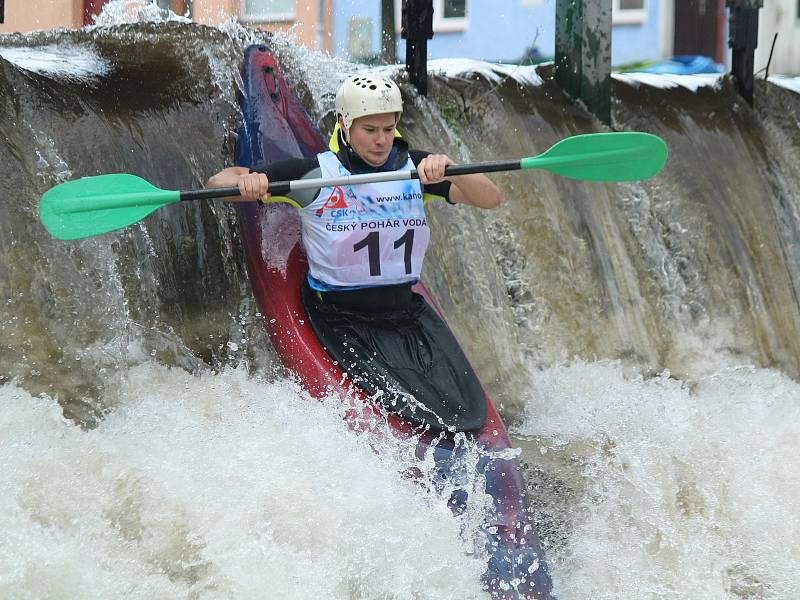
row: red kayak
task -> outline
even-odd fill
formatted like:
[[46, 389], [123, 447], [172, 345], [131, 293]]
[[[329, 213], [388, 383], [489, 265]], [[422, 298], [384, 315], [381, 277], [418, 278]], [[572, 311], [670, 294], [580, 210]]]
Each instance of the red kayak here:
[[[429, 428], [422, 431], [415, 424], [388, 411], [352, 384], [323, 348], [314, 331], [301, 299], [301, 289], [308, 270], [302, 243], [300, 219], [295, 208], [287, 204], [239, 203], [240, 224], [251, 283], [267, 331], [281, 361], [297, 377], [312, 396], [321, 397], [338, 394], [348, 403], [347, 417], [353, 427], [366, 427], [377, 419], [387, 422], [392, 431], [403, 437], [417, 436], [417, 455], [421, 457], [432, 450], [437, 467], [445, 477], [456, 478], [464, 445], [455, 443], [455, 434]], [[494, 499], [494, 510], [486, 516], [484, 529], [488, 559], [483, 585], [496, 598], [550, 598], [551, 583], [539, 542], [526, 513], [523, 501], [523, 485], [517, 460], [500, 457], [511, 445], [505, 427], [491, 400], [483, 391], [486, 418], [481, 427], [466, 434], [481, 448], [483, 457], [474, 470], [485, 479], [487, 493]], [[252, 46], [246, 50], [242, 68], [243, 91], [240, 98], [243, 121], [236, 147], [236, 165], [252, 167], [290, 158], [311, 157], [328, 149], [325, 140], [282, 75], [274, 56], [266, 46]], [[450, 507], [457, 513], [469, 500], [466, 492], [449, 497]], [[432, 299], [421, 283], [413, 289], [435, 308]]]

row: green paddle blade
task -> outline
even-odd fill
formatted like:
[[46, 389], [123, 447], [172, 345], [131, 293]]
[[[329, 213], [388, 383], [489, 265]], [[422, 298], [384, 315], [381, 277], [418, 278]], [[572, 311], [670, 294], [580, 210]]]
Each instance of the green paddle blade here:
[[70, 240], [93, 236], [123, 228], [143, 218], [162, 206], [180, 201], [180, 192], [161, 190], [143, 179], [130, 174], [110, 174], [68, 181], [52, 188], [42, 196], [39, 206], [40, 219], [47, 231], [57, 239]]
[[521, 168], [526, 169], [537, 168], [546, 170], [565, 177], [581, 180], [615, 182], [641, 180], [649, 178], [657, 174], [666, 162], [668, 152], [666, 144], [660, 137], [651, 134], [639, 132], [615, 132], [578, 135], [567, 138], [553, 145], [549, 150], [538, 156], [522, 159]]

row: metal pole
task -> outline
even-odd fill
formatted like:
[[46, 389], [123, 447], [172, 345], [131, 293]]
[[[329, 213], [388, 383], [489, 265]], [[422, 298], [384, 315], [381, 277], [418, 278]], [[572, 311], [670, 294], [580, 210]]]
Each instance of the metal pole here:
[[433, 0], [404, 0], [402, 8], [402, 28], [401, 35], [406, 41], [406, 67], [411, 82], [422, 96], [427, 96], [427, 41], [433, 37]]
[[564, 92], [576, 100], [580, 100], [602, 123], [610, 124], [611, 67], [611, 0], [556, 0], [555, 77]]
[[726, 6], [730, 9], [729, 20], [729, 40], [728, 45], [732, 50], [732, 65], [731, 72], [737, 91], [752, 107], [753, 103], [754, 79], [754, 55], [758, 40], [758, 11], [763, 5], [763, 0], [726, 0]]
[[394, 64], [397, 62], [396, 49], [396, 26], [395, 19], [394, 0], [381, 0], [381, 61], [385, 64]]

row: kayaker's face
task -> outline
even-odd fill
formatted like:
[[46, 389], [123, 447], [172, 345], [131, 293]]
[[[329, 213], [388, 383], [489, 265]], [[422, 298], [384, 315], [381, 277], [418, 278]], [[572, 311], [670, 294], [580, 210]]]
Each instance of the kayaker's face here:
[[354, 119], [350, 129], [350, 144], [356, 153], [369, 165], [373, 167], [382, 166], [387, 160], [393, 145], [396, 122], [395, 113], [382, 113], [384, 114], [370, 115]]

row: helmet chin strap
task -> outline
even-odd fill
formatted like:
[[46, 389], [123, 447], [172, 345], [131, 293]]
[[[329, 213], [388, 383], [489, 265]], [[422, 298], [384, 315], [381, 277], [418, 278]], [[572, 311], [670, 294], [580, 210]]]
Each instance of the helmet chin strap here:
[[338, 122], [340, 130], [342, 133], [342, 137], [344, 141], [349, 148], [350, 145], [350, 134], [349, 127], [345, 127], [343, 119], [339, 118]]
[[349, 131], [344, 128], [340, 121], [339, 138], [339, 151], [338, 155], [347, 169], [351, 168], [352, 160], [355, 157], [362, 160], [355, 151], [349, 141]]

